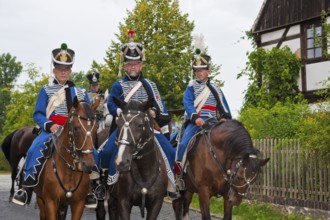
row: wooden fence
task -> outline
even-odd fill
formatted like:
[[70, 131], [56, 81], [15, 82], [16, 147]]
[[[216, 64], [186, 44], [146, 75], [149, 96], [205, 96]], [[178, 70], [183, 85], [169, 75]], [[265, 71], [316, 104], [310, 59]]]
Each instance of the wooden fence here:
[[254, 140], [254, 144], [261, 152], [263, 158], [269, 157], [271, 158], [267, 165], [262, 169], [262, 173], [257, 181], [250, 186], [248, 198], [277, 204], [313, 208], [313, 209], [330, 210], [330, 161], [321, 160], [311, 151], [301, 151], [301, 143], [297, 140], [266, 140]]

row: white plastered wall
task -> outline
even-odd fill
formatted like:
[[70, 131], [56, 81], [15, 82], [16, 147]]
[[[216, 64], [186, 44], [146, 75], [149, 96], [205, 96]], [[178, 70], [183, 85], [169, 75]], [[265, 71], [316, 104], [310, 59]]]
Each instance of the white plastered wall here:
[[330, 75], [330, 61], [323, 61], [325, 62], [321, 62], [310, 64], [306, 64], [306, 73], [307, 91], [316, 90], [325, 88], [325, 86], [321, 84], [321, 82], [327, 79]]

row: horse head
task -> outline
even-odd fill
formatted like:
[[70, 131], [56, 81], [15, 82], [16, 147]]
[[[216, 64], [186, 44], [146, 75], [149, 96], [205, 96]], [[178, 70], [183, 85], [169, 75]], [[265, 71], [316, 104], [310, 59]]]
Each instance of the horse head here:
[[243, 157], [238, 157], [232, 161], [230, 168], [226, 172], [229, 185], [230, 186], [228, 194], [228, 200], [231, 205], [239, 205], [244, 197], [246, 196], [249, 186], [257, 180], [258, 176], [261, 171], [262, 166], [266, 165], [270, 158], [264, 159], [259, 159], [259, 152], [257, 149], [253, 148], [250, 153], [245, 154]]
[[[63, 130], [60, 135], [59, 138], [63, 144], [62, 144], [66, 149], [64, 150], [71, 155], [72, 159], [72, 167], [77, 167], [78, 170], [86, 172], [90, 172], [92, 167], [94, 166], [93, 152], [94, 148], [94, 142], [96, 137], [97, 127], [97, 119], [94, 112], [94, 106], [90, 106], [87, 102], [79, 102], [76, 96], [73, 101], [73, 105], [69, 112], [67, 120]], [[69, 146], [64, 146], [64, 143], [69, 143]]]
[[147, 151], [149, 150], [147, 144], [152, 140], [153, 136], [153, 131], [152, 118], [149, 114], [148, 109], [152, 106], [152, 102], [150, 101], [145, 102], [131, 101], [127, 103], [118, 99], [114, 98], [114, 101], [122, 110], [116, 122], [118, 127], [118, 131], [116, 140], [118, 148], [118, 154], [116, 160], [117, 169], [120, 171], [126, 171], [130, 170], [131, 163], [132, 159], [137, 159]]
[[245, 128], [242, 123], [236, 120], [228, 120], [219, 124], [218, 129], [217, 135], [219, 135], [218, 142], [218, 146], [220, 146], [220, 142], [225, 154], [225, 158], [228, 163], [226, 167], [223, 171], [224, 173], [225, 179], [229, 186], [228, 196], [228, 200], [231, 205], [239, 205], [242, 200], [246, 195], [249, 187], [252, 183], [256, 181], [258, 176], [261, 171], [262, 166], [266, 165], [270, 158], [264, 159], [259, 158], [260, 153], [258, 149], [254, 148], [251, 138], [248, 132]]

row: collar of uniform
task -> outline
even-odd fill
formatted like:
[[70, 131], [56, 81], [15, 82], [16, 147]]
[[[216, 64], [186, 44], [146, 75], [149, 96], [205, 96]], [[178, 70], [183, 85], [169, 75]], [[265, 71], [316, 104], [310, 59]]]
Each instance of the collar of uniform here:
[[135, 77], [131, 77], [126, 73], [124, 77], [127, 81], [138, 81], [143, 78], [141, 71], [139, 75]]
[[[65, 86], [63, 85], [68, 85], [70, 87], [76, 86], [75, 85], [72, 81], [68, 80], [62, 85]], [[53, 81], [54, 84], [59, 84], [59, 83], [55, 78]]]

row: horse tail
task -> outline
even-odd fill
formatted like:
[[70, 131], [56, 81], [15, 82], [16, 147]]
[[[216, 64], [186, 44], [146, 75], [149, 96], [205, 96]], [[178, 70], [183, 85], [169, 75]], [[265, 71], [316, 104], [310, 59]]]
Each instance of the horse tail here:
[[12, 138], [17, 131], [16, 129], [15, 131], [6, 136], [6, 137], [3, 142], [1, 146], [3, 152], [8, 162], [9, 160], [10, 162], [10, 149]]

